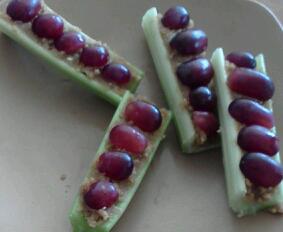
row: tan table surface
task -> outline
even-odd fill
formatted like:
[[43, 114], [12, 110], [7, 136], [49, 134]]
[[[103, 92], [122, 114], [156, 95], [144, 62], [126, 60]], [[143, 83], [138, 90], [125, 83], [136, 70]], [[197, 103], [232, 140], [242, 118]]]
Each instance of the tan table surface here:
[[272, 10], [281, 22], [283, 25], [283, 0], [258, 0], [258, 2], [260, 2], [264, 4]]

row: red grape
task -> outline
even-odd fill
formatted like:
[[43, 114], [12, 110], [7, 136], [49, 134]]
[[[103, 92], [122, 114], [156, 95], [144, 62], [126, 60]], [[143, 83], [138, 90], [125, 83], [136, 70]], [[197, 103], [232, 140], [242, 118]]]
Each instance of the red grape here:
[[208, 44], [208, 40], [206, 35], [205, 32], [199, 29], [188, 29], [178, 33], [174, 36], [170, 42], [170, 44], [171, 48], [176, 50], [179, 54], [189, 56], [193, 55], [197, 55], [203, 52], [207, 49]]
[[255, 101], [247, 99], [235, 99], [229, 106], [229, 112], [232, 117], [239, 122], [248, 126], [251, 125], [259, 125], [268, 128], [272, 128], [274, 125], [274, 118], [272, 112], [265, 107]]
[[101, 70], [102, 76], [106, 81], [113, 82], [119, 85], [127, 84], [131, 79], [131, 74], [128, 68], [124, 65], [122, 64], [112, 63], [107, 65]]
[[172, 7], [166, 11], [164, 15], [161, 20], [162, 23], [164, 27], [175, 30], [179, 29], [184, 28], [188, 25], [190, 18], [188, 11], [182, 6], [174, 6], [176, 7]]
[[134, 101], [129, 103], [126, 108], [125, 113], [125, 117], [127, 121], [133, 122], [134, 125], [138, 127], [142, 130], [146, 132], [153, 132], [157, 130], [161, 125], [162, 121], [162, 117], [161, 113], [158, 108], [154, 105], [140, 100], [136, 101]]
[[264, 154], [260, 153], [248, 153], [242, 157], [240, 164], [240, 168], [244, 176], [254, 184], [254, 185], [267, 188], [270, 187], [275, 187], [282, 181], [283, 175], [283, 169], [281, 165], [270, 157]]
[[13, 0], [11, 1], [10, 1], [7, 7], [7, 13], [11, 18], [12, 20], [17, 21], [25, 22], [29, 22], [38, 14], [41, 9], [41, 1], [39, 0]]
[[214, 111], [216, 106], [216, 98], [215, 96], [208, 87], [202, 87], [199, 87], [193, 90], [189, 93], [189, 102], [192, 107], [194, 110], [203, 111]]
[[207, 138], [208, 137], [214, 136], [217, 132], [219, 128], [219, 124], [217, 119], [213, 114], [209, 112], [195, 111], [192, 115], [192, 119], [195, 126], [197, 128], [201, 131], [206, 134]]
[[148, 141], [146, 137], [139, 131], [133, 127], [130, 126], [125, 124], [121, 124], [116, 126], [111, 130], [109, 137], [110, 142], [115, 149], [118, 149], [126, 151], [131, 153], [134, 155], [141, 155], [145, 150], [148, 144]]
[[196, 88], [200, 86], [206, 86], [210, 82], [214, 75], [214, 71], [212, 66], [208, 59], [203, 58], [199, 58], [193, 60], [182, 63], [177, 69], [177, 75], [179, 79], [183, 84], [188, 86], [191, 88]]
[[115, 186], [110, 182], [102, 180], [96, 182], [89, 186], [89, 190], [84, 194], [84, 201], [85, 203], [89, 208], [97, 210], [110, 207], [118, 201], [119, 195], [118, 191]]
[[228, 85], [232, 91], [261, 101], [266, 101], [272, 98], [275, 89], [272, 80], [266, 75], [258, 71], [250, 69], [244, 68], [237, 68], [233, 70], [228, 79]]
[[32, 24], [32, 29], [35, 34], [39, 37], [41, 38], [52, 39], [56, 39], [60, 37], [63, 33], [64, 25], [62, 18], [60, 16], [52, 14], [42, 14], [44, 15], [40, 15], [36, 18], [35, 19]]
[[109, 58], [109, 54], [107, 50], [104, 46], [99, 45], [95, 45], [90, 47], [85, 47], [82, 52], [80, 56], [80, 62], [89, 67], [100, 68], [104, 67], [108, 62]]
[[55, 41], [55, 46], [58, 51], [62, 51], [67, 54], [73, 54], [79, 52], [79, 50], [83, 48], [85, 44], [85, 39], [83, 35], [79, 32], [75, 32], [69, 31], [71, 32], [66, 32], [57, 39]]
[[132, 158], [128, 153], [122, 152], [112, 151], [114, 152], [106, 152], [101, 155], [100, 155], [97, 167], [100, 172], [106, 174], [104, 175], [114, 180], [119, 181], [127, 179], [131, 174], [133, 170], [134, 166], [134, 163]]
[[279, 150], [279, 140], [277, 136], [267, 128], [261, 126], [253, 125], [255, 126], [250, 126], [242, 128], [238, 136], [238, 144], [241, 148], [247, 152], [258, 152], [263, 153], [270, 156], [274, 156]]
[[251, 53], [247, 52], [232, 52], [226, 56], [226, 59], [230, 62], [234, 64], [238, 67], [241, 67], [254, 69], [256, 66], [256, 62], [255, 58]]

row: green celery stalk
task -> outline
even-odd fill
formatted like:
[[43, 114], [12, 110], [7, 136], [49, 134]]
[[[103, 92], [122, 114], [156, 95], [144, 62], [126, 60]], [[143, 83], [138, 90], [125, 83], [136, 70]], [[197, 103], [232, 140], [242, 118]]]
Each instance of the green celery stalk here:
[[[241, 172], [239, 166], [240, 161], [243, 154], [236, 142], [238, 134], [238, 127], [235, 120], [229, 115], [228, 108], [230, 104], [233, 100], [226, 83], [227, 79], [227, 75], [225, 67], [225, 56], [222, 48], [218, 48], [214, 52], [211, 59], [215, 72], [215, 77], [216, 91], [218, 98], [218, 108], [221, 130], [222, 144], [224, 167], [225, 171], [226, 183], [229, 204], [232, 209], [239, 217], [251, 214], [256, 214], [258, 211], [276, 206], [283, 202], [283, 183], [281, 182], [276, 188], [276, 190], [270, 199], [260, 203], [258, 202], [252, 202], [245, 199], [245, 195], [247, 191], [244, 177]], [[263, 55], [258, 55], [256, 59], [257, 61], [257, 69], [261, 72], [265, 73], [266, 72]], [[280, 155], [279, 152], [274, 158], [280, 163]], [[272, 110], [272, 101], [270, 100], [267, 105], [270, 110]]]
[[207, 142], [202, 145], [195, 145], [196, 132], [192, 122], [190, 113], [184, 106], [184, 97], [180, 89], [179, 84], [176, 77], [175, 72], [170, 62], [168, 52], [160, 33], [159, 26], [158, 12], [156, 8], [152, 8], [147, 11], [143, 17], [142, 22], [142, 27], [156, 68], [160, 82], [166, 97], [169, 107], [172, 111], [175, 124], [177, 128], [180, 142], [183, 152], [188, 153], [194, 153], [198, 152], [219, 146], [220, 142], [218, 137], [211, 141]]
[[[69, 215], [74, 232], [109, 232], [113, 227], [122, 215], [126, 209], [138, 188], [150, 164], [159, 145], [161, 141], [164, 137], [165, 132], [170, 122], [171, 118], [171, 112], [164, 110], [165, 114], [163, 114], [163, 119], [161, 127], [158, 129], [150, 140], [150, 148], [145, 155], [147, 158], [143, 160], [140, 167], [136, 170], [137, 172], [134, 179], [134, 183], [125, 193], [125, 197], [115, 206], [118, 208], [117, 213], [115, 210], [115, 214], [111, 215], [109, 219], [101, 224], [93, 228], [89, 225], [81, 210], [82, 208], [80, 195], [76, 198], [73, 206], [71, 210]], [[98, 159], [99, 155], [105, 151], [111, 129], [120, 122], [123, 117], [124, 110], [128, 103], [133, 99], [136, 99], [128, 91], [124, 96], [119, 106], [116, 111], [99, 148], [94, 158], [94, 162]], [[85, 178], [86, 181], [91, 175], [91, 170]]]
[[[6, 14], [6, 6], [9, 1], [7, 0], [3, 0], [0, 4], [0, 31], [1, 31], [15, 41], [20, 44], [28, 50], [41, 58], [50, 65], [64, 74], [71, 79], [75, 81], [85, 87], [89, 89], [100, 97], [115, 105], [118, 105], [125, 91], [128, 90], [134, 93], [144, 75], [142, 71], [126, 61], [122, 57], [118, 56], [115, 52], [110, 49], [109, 50], [110, 55], [113, 61], [114, 60], [120, 61], [128, 67], [132, 74], [132, 79], [129, 84], [122, 88], [119, 88], [119, 91], [104, 81], [91, 80], [84, 74], [78, 70], [68, 62], [42, 46], [36, 39], [36, 38], [32, 33], [28, 33], [24, 30], [21, 29], [21, 25], [18, 23], [14, 23]], [[72, 25], [65, 19], [63, 19], [65, 27], [67, 27], [71, 30], [78, 31], [78, 28]], [[43, 8], [45, 11], [52, 12], [55, 12], [51, 9], [42, 1]], [[82, 33], [89, 43], [98, 43], [86, 35]]]

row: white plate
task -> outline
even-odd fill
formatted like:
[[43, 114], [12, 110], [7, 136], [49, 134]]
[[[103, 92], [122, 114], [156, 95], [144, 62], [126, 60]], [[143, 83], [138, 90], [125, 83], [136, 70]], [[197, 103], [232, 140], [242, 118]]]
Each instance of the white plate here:
[[[110, 105], [82, 89], [51, 70], [36, 58], [1, 34], [0, 39], [0, 204], [0, 232], [70, 232], [71, 228], [67, 216], [69, 209], [98, 146], [115, 109]], [[246, 231], [252, 232], [283, 231], [283, 218], [264, 214], [238, 220], [231, 212], [227, 204], [221, 156], [221, 151], [217, 150], [194, 156], [185, 156], [181, 154], [176, 138], [176, 132], [172, 124], [168, 132], [168, 136], [158, 151], [154, 162], [130, 206], [114, 230], [116, 232], [153, 232], [157, 231], [168, 232], [216, 232], [223, 231], [227, 232]], [[209, 52], [219, 46], [223, 46], [227, 52], [234, 50], [249, 50], [256, 54], [262, 52], [266, 55], [268, 71], [276, 83], [275, 113], [279, 135], [283, 136], [283, 102], [283, 84], [282, 80], [283, 66], [283, 49], [282, 32], [272, 15], [259, 5], [245, 1], [209, 0], [177, 1], [189, 8], [198, 27], [205, 29], [209, 37]], [[72, 0], [48, 0], [48, 4], [90, 35], [108, 42], [118, 52], [145, 70], [147, 75], [138, 92], [147, 95], [160, 104], [164, 105], [163, 95], [156, 76], [140, 25], [141, 17], [149, 7], [156, 6], [163, 11], [175, 2], [167, 0], [157, 1], [143, 0], [145, 1], [119, 0], [119, 4], [114, 0], [86, 0], [82, 1]], [[59, 180], [64, 173], [66, 180]]]

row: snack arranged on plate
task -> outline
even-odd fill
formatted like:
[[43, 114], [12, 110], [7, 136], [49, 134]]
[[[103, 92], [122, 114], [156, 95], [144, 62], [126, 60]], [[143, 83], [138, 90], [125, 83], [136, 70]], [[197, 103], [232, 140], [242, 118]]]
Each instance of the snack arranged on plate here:
[[[232, 52], [225, 57], [222, 48], [215, 49], [211, 61], [204, 57], [209, 43], [205, 31], [195, 27], [188, 11], [182, 5], [169, 8], [162, 16], [155, 8], [148, 9], [142, 20], [142, 27], [164, 92], [178, 131], [183, 152], [194, 153], [217, 147], [220, 143], [219, 123], [221, 127], [222, 148], [227, 190], [230, 208], [239, 216], [254, 214], [261, 210], [268, 210], [273, 213], [283, 213], [283, 171], [279, 151], [279, 141], [276, 131], [271, 100], [275, 90], [272, 79], [267, 75], [263, 55], [254, 56], [247, 52]], [[118, 106], [90, 168], [89, 172], [85, 178], [69, 215], [74, 232], [109, 232], [120, 218], [131, 201], [149, 167], [150, 164], [171, 120], [171, 112], [165, 109], [160, 109], [143, 97], [133, 95], [143, 77], [143, 73], [109, 48], [105, 43], [92, 39], [47, 6], [43, 0], [1, 0], [0, 5], [0, 31], [43, 59], [72, 79], [93, 90], [97, 95]]]
[[214, 75], [214, 70], [209, 60], [204, 56], [207, 49], [208, 41], [207, 37], [204, 31], [200, 29], [196, 29], [188, 11], [183, 6], [175, 6], [166, 11], [164, 15], [159, 14], [156, 8], [149, 9], [144, 16], [142, 21], [142, 25], [149, 48], [164, 92], [169, 106], [172, 111], [174, 119], [179, 135], [181, 146], [184, 153], [192, 153], [201, 151], [218, 146], [220, 142], [218, 132], [219, 127], [217, 114], [216, 99], [214, 92], [212, 80]]
[[124, 93], [128, 90], [134, 93], [142, 78], [143, 73], [114, 52], [104, 43], [93, 39], [86, 35], [77, 27], [71, 24], [65, 19], [48, 7], [43, 0], [3, 0], [0, 4], [0, 30], [23, 46], [43, 59], [59, 70], [63, 72], [69, 77], [89, 88], [99, 96], [116, 105], [118, 105]]
[[225, 57], [223, 49], [219, 48], [213, 53], [211, 61], [215, 71], [215, 79], [216, 91], [218, 98], [218, 110], [221, 129], [222, 146], [229, 204], [238, 216], [242, 216], [255, 213], [260, 210], [267, 209], [273, 213], [278, 213], [282, 212], [283, 194], [283, 169], [280, 158], [279, 149], [279, 142], [276, 132], [274, 121], [272, 106], [272, 98], [275, 89], [272, 80], [266, 73], [265, 63], [263, 55], [259, 55], [255, 58], [252, 54], [245, 52], [235, 52], [231, 53]]
[[76, 200], [70, 213], [70, 219], [75, 232], [110, 231], [122, 215], [126, 209], [144, 176], [152, 160], [160, 142], [165, 136], [165, 132], [169, 124], [171, 117], [171, 113], [164, 109], [160, 109], [148, 101], [141, 97], [136, 97], [127, 92], [124, 96], [108, 128], [92, 164], [91, 168], [82, 185], [79, 195]]

